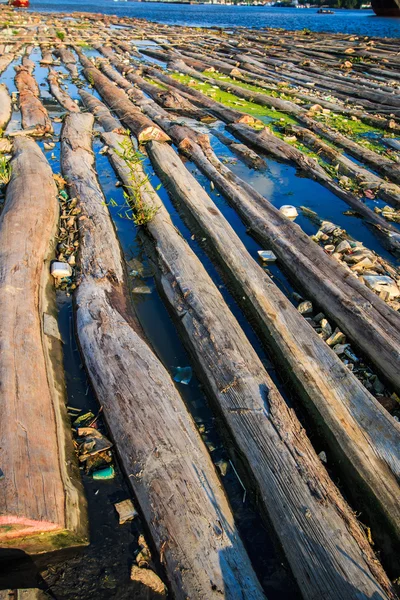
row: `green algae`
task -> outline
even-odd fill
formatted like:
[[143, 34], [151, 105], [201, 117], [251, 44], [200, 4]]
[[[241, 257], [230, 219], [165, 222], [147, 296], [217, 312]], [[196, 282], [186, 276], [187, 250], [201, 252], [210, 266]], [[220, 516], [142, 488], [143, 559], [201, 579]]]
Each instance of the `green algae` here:
[[203, 75], [214, 79], [223, 81], [250, 91], [254, 91], [255, 93], [259, 93], [276, 98], [279, 98], [283, 100], [293, 101], [293, 97], [283, 92], [277, 90], [264, 88], [250, 83], [241, 81], [218, 72], [212, 71], [204, 71]]
[[228, 107], [245, 113], [264, 121], [281, 121], [282, 123], [293, 124], [297, 122], [294, 119], [285, 113], [243, 99], [230, 92], [227, 92], [211, 84], [205, 82], [201, 82], [188, 75], [173, 73], [172, 78], [186, 85], [190, 83], [190, 87], [199, 91], [216, 101]]

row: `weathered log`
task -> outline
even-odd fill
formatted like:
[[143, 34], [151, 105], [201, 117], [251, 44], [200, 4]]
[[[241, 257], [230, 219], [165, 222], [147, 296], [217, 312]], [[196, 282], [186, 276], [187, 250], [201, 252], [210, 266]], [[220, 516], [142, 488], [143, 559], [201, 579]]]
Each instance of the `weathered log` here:
[[57, 57], [59, 57], [73, 78], [78, 78], [79, 74], [77, 68], [75, 55], [64, 45], [59, 45], [52, 53]]
[[93, 67], [84, 68], [85, 77], [94, 84], [99, 94], [103, 97], [105, 101], [120, 118], [123, 123], [131, 130], [141, 143], [154, 139], [161, 141], [169, 141], [169, 137], [158, 127], [153, 124], [140, 110], [132, 104], [124, 91], [111, 84], [110, 80], [106, 77], [97, 69]]
[[261, 170], [266, 168], [266, 163], [264, 159], [247, 146], [243, 144], [239, 143], [234, 139], [230, 138], [219, 131], [215, 130], [212, 134], [216, 137], [234, 153], [241, 158], [241, 160], [247, 164], [252, 168]]
[[0, 371], [1, 375], [0, 418], [0, 464], [5, 477], [0, 482], [0, 546], [16, 548], [35, 553], [86, 543], [86, 522], [85, 508], [66, 410], [61, 343], [46, 329], [46, 320], [54, 319], [55, 305], [54, 293], [50, 277], [50, 260], [54, 246], [59, 210], [56, 188], [50, 167], [40, 149], [33, 140], [21, 136], [14, 139], [14, 156], [11, 162], [12, 176], [6, 192], [6, 203], [0, 219], [0, 304], [2, 308], [2, 326], [0, 332]]
[[86, 108], [100, 121], [104, 131], [109, 132], [117, 132], [122, 133], [121, 128], [120, 122], [112, 116], [111, 112], [108, 109], [103, 103], [93, 96], [84, 90], [80, 90], [79, 93]]
[[0, 56], [0, 73], [3, 73], [11, 63], [14, 59], [15, 56], [14, 53], [7, 53]]
[[12, 109], [11, 100], [8, 90], [5, 84], [0, 84], [0, 130], [4, 130], [7, 124], [10, 119], [12, 113]]
[[375, 190], [377, 194], [384, 200], [396, 206], [400, 207], [400, 188], [397, 184], [390, 183], [366, 169], [362, 167], [338, 151], [330, 145], [328, 145], [306, 128], [291, 125], [290, 130], [305, 143], [308, 147], [312, 149], [327, 162], [337, 167], [340, 174], [352, 177], [357, 181], [364, 185], [365, 189], [369, 188]]
[[63, 107], [70, 112], [79, 112], [80, 110], [78, 106], [72, 99], [67, 92], [60, 87], [58, 73], [53, 69], [49, 68], [49, 73], [47, 78], [49, 82], [50, 91], [55, 98], [59, 103]]
[[305, 115], [298, 115], [299, 121], [315, 133], [327, 139], [340, 147], [345, 149], [348, 153], [369, 166], [386, 177], [394, 183], [400, 184], [400, 163], [396, 163], [358, 144], [345, 136], [322, 123], [319, 123]]
[[15, 84], [19, 92], [19, 104], [22, 116], [22, 125], [24, 129], [30, 130], [32, 135], [40, 136], [53, 131], [51, 121], [45, 108], [39, 99], [40, 95], [40, 91], [38, 86], [28, 67], [20, 66], [16, 68]]
[[[350, 276], [337, 261], [330, 257], [304, 234], [299, 227], [289, 221], [262, 196], [219, 161], [209, 147], [201, 142], [208, 160], [204, 160], [200, 152], [191, 152], [189, 155], [196, 164], [232, 203], [258, 238], [273, 249], [298, 285], [308, 293], [354, 341], [380, 370], [396, 389], [400, 390], [400, 378], [395, 365], [400, 356], [399, 314], [388, 306], [378, 297], [354, 277]], [[188, 147], [190, 152], [191, 147], [186, 142], [179, 147], [184, 151]]]
[[[205, 269], [175, 228], [165, 208], [149, 183], [140, 184], [141, 203], [145, 206], [159, 210], [146, 227], [154, 241], [156, 258], [160, 271], [158, 278], [160, 287], [176, 316], [185, 340], [196, 359], [199, 371], [243, 458], [255, 481], [265, 509], [283, 547], [304, 598], [316, 596], [326, 598], [353, 597], [354, 592], [347, 592], [349, 582], [357, 589], [366, 591], [365, 582], [359, 579], [359, 568], [354, 569], [354, 563], [360, 564], [362, 547], [372, 561], [366, 568], [376, 578], [374, 559], [370, 548], [352, 514], [334, 487], [295, 416], [288, 408]], [[127, 165], [120, 154], [115, 134], [105, 134], [103, 138], [110, 149], [111, 159], [128, 192], [146, 179], [140, 165]], [[178, 186], [185, 186], [180, 175], [186, 171], [171, 148], [152, 141], [149, 148], [151, 156], [159, 155], [157, 163], [173, 173]], [[313, 521], [304, 517], [304, 506], [310, 510]], [[333, 531], [340, 539], [341, 550], [332, 539]], [[295, 494], [288, 494], [287, 481], [291, 481]], [[196, 189], [191, 188], [193, 195], [193, 204], [199, 200]], [[321, 497], [325, 498], [325, 509], [321, 510]], [[268, 410], [265, 409], [265, 396], [268, 396]], [[293, 444], [300, 451], [302, 458], [293, 449]], [[318, 489], [309, 486], [311, 478]], [[340, 573], [348, 573], [348, 582]], [[210, 217], [214, 227], [216, 218]], [[325, 578], [319, 575], [324, 570]]]
[[231, 511], [210, 459], [192, 420], [169, 375], [145, 341], [143, 333], [129, 302], [122, 256], [111, 220], [93, 168], [94, 161], [91, 149], [92, 114], [68, 114], [62, 133], [62, 170], [72, 192], [78, 199], [83, 212], [81, 259], [82, 278], [76, 296], [76, 311], [78, 338], [88, 372], [121, 456], [121, 460], [139, 503], [165, 567], [174, 596], [178, 599], [197, 598], [260, 599], [264, 597], [236, 529]]
[[[396, 540], [400, 540], [400, 532], [393, 517], [400, 509], [396, 498], [400, 465], [397, 449], [400, 429], [394, 421], [354, 376], [348, 373], [342, 363], [326, 344], [321, 340], [282, 294], [277, 290], [263, 270], [251, 259], [239, 239], [217, 211], [219, 227], [211, 216], [216, 207], [189, 174], [186, 193], [177, 181], [186, 175], [184, 168], [175, 161], [173, 175], [172, 168], [165, 166], [166, 154], [159, 150], [155, 158], [150, 147], [149, 152], [159, 175], [168, 185], [173, 194], [183, 200], [187, 204], [217, 252], [220, 260], [247, 299], [253, 313], [267, 343], [291, 375], [295, 388], [299, 391], [319, 425], [326, 431], [333, 450], [345, 467], [351, 487], [356, 481], [363, 487], [368, 480], [370, 486], [366, 494], [372, 498], [373, 512], [378, 504], [385, 517], [389, 531], [395, 533]], [[391, 441], [382, 454], [382, 422], [386, 432], [390, 432]], [[351, 432], [343, 427], [343, 411], [347, 412], [346, 423], [354, 422]], [[188, 151], [188, 156], [193, 159], [194, 152]], [[369, 444], [365, 444], [365, 435], [369, 436]], [[190, 199], [188, 194], [189, 182], [192, 195]], [[193, 148], [193, 142], [184, 141]], [[164, 162], [161, 161], [161, 152], [164, 156]]]
[[266, 128], [258, 132], [246, 125], [240, 124], [233, 124], [228, 126], [228, 130], [238, 138], [275, 157], [286, 162], [294, 163], [309, 177], [317, 181], [332, 192], [350, 206], [370, 224], [374, 226], [373, 230], [391, 251], [396, 252], [400, 251], [400, 235], [396, 227], [389, 223], [382, 217], [373, 211], [354, 194], [342, 188], [319, 164], [315, 159], [308, 157], [291, 145], [275, 136]]

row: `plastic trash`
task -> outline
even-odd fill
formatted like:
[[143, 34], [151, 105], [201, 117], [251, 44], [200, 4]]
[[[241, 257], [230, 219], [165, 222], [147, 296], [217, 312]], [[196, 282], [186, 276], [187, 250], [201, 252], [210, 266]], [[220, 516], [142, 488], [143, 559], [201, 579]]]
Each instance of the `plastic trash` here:
[[284, 205], [279, 208], [279, 212], [280, 212], [286, 217], [291, 220], [293, 220], [298, 216], [298, 212], [295, 206], [289, 205]]
[[263, 250], [259, 250], [258, 253], [259, 257], [265, 262], [275, 262], [277, 258], [275, 254], [271, 251]]
[[187, 385], [190, 383], [192, 376], [192, 368], [189, 366], [185, 367], [181, 367], [177, 366], [175, 370], [175, 374], [173, 378], [174, 381], [182, 384]]
[[388, 292], [390, 300], [396, 298], [400, 296], [400, 290], [396, 283], [392, 278], [388, 276], [372, 275], [364, 275], [363, 278], [364, 282], [369, 288], [378, 293], [383, 292]]
[[93, 479], [96, 480], [109, 480], [114, 478], [115, 476], [115, 471], [113, 466], [109, 466], [109, 467], [104, 468], [94, 472], [93, 475]]
[[70, 277], [72, 274], [72, 268], [68, 263], [64, 262], [54, 261], [51, 265], [51, 275], [55, 278], [60, 279], [58, 278], [63, 278]]
[[134, 507], [133, 503], [129, 498], [118, 503], [114, 504], [114, 509], [115, 508], [119, 516], [119, 524], [121, 525], [125, 523], [134, 519], [138, 514]]
[[313, 312], [313, 306], [311, 302], [312, 301], [305, 301], [301, 303], [300, 304], [297, 308], [297, 309], [301, 314], [306, 315], [304, 314], [309, 314]]
[[80, 416], [72, 423], [76, 427], [81, 426], [83, 427], [95, 419], [95, 415], [90, 411]]
[[130, 576], [131, 580], [139, 582], [149, 590], [161, 597], [166, 597], [167, 588], [162, 581], [155, 572], [150, 569], [138, 567], [137, 565], [132, 565]]

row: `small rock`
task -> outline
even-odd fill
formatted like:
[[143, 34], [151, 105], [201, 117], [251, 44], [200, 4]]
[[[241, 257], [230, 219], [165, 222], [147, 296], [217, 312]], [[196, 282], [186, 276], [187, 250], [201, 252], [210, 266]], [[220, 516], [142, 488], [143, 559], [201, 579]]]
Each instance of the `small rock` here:
[[318, 455], [318, 456], [323, 463], [327, 464], [327, 457], [325, 451], [321, 451]]

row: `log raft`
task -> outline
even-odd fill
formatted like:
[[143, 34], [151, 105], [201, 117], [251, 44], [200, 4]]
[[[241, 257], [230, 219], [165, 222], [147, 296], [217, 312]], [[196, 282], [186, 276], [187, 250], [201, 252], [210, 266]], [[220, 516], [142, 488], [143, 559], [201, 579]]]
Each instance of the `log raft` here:
[[[146, 227], [154, 243], [155, 259], [159, 267], [158, 283], [176, 317], [184, 338], [196, 360], [199, 371], [243, 458], [255, 482], [261, 500], [280, 542], [304, 597], [352, 597], [354, 593], [347, 591], [350, 583], [359, 591], [364, 589], [365, 583], [355, 581], [359, 576], [359, 568], [348, 571], [356, 562], [360, 566], [360, 556], [354, 557], [355, 548], [362, 548], [370, 554], [370, 547], [363, 542], [364, 538], [350, 511], [334, 487], [294, 414], [289, 410], [203, 266], [176, 230], [158, 196], [149, 183], [145, 182], [140, 188], [141, 200], [144, 206], [157, 209], [157, 213]], [[120, 153], [121, 139], [115, 132], [101, 135], [109, 149], [112, 162], [128, 192], [138, 183], [146, 180], [140, 164], [127, 164]], [[150, 142], [150, 152], [159, 151], [164, 167], [169, 163], [178, 178], [177, 162], [171, 163], [172, 149], [158, 142]], [[293, 495], [289, 493], [286, 484], [288, 480], [296, 491]], [[339, 535], [341, 545], [331, 541], [334, 535]], [[349, 572], [348, 582], [339, 572]], [[304, 506], [311, 512], [304, 518]], [[268, 410], [265, 409], [265, 395], [268, 399]], [[324, 572], [324, 578], [320, 578], [319, 572]]]
[[78, 338], [86, 366], [129, 479], [164, 565], [174, 597], [180, 600], [189, 598], [262, 600], [264, 596], [238, 534], [230, 508], [210, 458], [191, 418], [169, 375], [148, 345], [129, 301], [122, 255], [105, 201], [94, 172], [91, 145], [93, 115], [77, 113], [67, 116], [62, 133], [62, 169], [73, 195], [78, 198], [85, 218], [81, 227], [81, 261], [82, 277], [76, 296], [76, 313]]
[[35, 141], [21, 136], [14, 139], [11, 180], [7, 187], [5, 206], [0, 219], [0, 304], [2, 308], [2, 325], [0, 331], [0, 378], [1, 382], [0, 405], [0, 466], [5, 477], [0, 480], [0, 545], [4, 548], [16, 548], [32, 554], [87, 543], [86, 513], [66, 410], [61, 344], [57, 338], [49, 335], [45, 327], [45, 319], [54, 319], [55, 303], [53, 288], [50, 278], [50, 261], [54, 245], [59, 212], [56, 188], [50, 167]]

